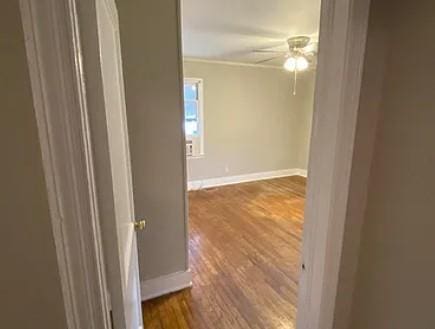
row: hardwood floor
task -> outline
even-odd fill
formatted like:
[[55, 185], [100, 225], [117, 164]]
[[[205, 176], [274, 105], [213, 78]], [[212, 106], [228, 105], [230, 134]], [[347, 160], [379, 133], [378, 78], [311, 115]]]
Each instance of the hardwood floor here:
[[193, 276], [193, 288], [142, 303], [145, 329], [237, 329], [241, 328], [270, 329], [293, 329], [296, 312], [296, 307], [299, 265], [305, 196], [305, 178], [295, 176], [189, 192], [190, 234], [189, 248], [190, 266]]

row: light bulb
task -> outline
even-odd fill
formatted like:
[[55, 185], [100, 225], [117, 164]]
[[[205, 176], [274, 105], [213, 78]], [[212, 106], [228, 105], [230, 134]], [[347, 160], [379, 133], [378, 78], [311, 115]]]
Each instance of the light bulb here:
[[309, 66], [309, 64], [306, 58], [301, 56], [296, 59], [296, 68], [298, 71], [302, 71], [306, 70]]
[[297, 67], [297, 62], [296, 58], [292, 57], [288, 57], [284, 63], [284, 68], [285, 70], [293, 72]]

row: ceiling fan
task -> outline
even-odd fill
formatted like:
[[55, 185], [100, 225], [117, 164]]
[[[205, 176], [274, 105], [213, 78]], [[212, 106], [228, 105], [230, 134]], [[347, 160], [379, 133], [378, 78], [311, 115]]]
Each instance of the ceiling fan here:
[[294, 85], [293, 94], [296, 94], [297, 73], [303, 71], [314, 68], [315, 67], [315, 63], [317, 51], [317, 43], [313, 42], [309, 36], [295, 36], [287, 39], [288, 51], [269, 49], [257, 49], [252, 51], [256, 53], [265, 53], [274, 54], [274, 55], [265, 59], [256, 62], [255, 64], [259, 64], [271, 61], [280, 58], [284, 59], [283, 68], [290, 72], [294, 72]]

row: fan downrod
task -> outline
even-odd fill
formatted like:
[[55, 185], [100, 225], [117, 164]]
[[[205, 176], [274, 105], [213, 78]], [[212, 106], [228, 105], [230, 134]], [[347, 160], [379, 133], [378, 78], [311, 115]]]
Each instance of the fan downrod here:
[[287, 42], [290, 49], [300, 49], [305, 47], [309, 44], [310, 40], [310, 38], [306, 36], [296, 36], [287, 39]]

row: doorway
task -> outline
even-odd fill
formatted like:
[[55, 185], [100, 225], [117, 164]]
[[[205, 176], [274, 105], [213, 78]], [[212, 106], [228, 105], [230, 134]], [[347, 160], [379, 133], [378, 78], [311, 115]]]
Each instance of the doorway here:
[[240, 1], [237, 5], [227, 2], [184, 0], [181, 4], [183, 63], [184, 128], [186, 143], [187, 190], [189, 210], [189, 266], [193, 279], [193, 287], [146, 301], [143, 309], [146, 326], [159, 328], [172, 328], [180, 321], [190, 328], [206, 328], [219, 320], [220, 328], [294, 328], [296, 323], [298, 283], [300, 275], [308, 158], [312, 119], [319, 29], [320, 1], [300, 2], [277, 1], [273, 4], [264, 2]]
[[[311, 143], [310, 180], [308, 188], [307, 209], [310, 221], [305, 224], [299, 296], [298, 328], [318, 328], [321, 322], [329, 327], [333, 318], [341, 250], [349, 185], [350, 170], [352, 161], [353, 140], [358, 101], [359, 86], [363, 56], [365, 30], [358, 18], [366, 19], [368, 4], [333, 6], [334, 2], [326, 0], [322, 10], [323, 23], [320, 39], [326, 44], [335, 45], [324, 49], [317, 74], [318, 86], [316, 90], [316, 100], [322, 100], [322, 111], [319, 111], [319, 102], [316, 103], [315, 120]], [[65, 294], [69, 298], [64, 307], [70, 311], [71, 321], [76, 321], [70, 306], [75, 307], [76, 315], [82, 320], [98, 321], [98, 315], [107, 320], [107, 303], [97, 294], [103, 292], [104, 275], [98, 238], [98, 217], [91, 207], [82, 207], [89, 201], [93, 205], [92, 195], [88, 194], [93, 182], [82, 181], [78, 183], [77, 177], [58, 174], [65, 168], [70, 168], [90, 179], [96, 168], [78, 161], [90, 149], [84, 145], [80, 134], [71, 134], [77, 148], [69, 148], [65, 156], [61, 146], [54, 137], [63, 137], [64, 131], [51, 120], [41, 121], [39, 128], [44, 152], [44, 164], [49, 190], [59, 192], [50, 194], [51, 206], [56, 207], [57, 198], [75, 193], [83, 203], [70, 204], [71, 212], [63, 214], [72, 225], [64, 228], [63, 236], [55, 235], [64, 291], [73, 295]], [[76, 76], [80, 71], [70, 63], [60, 61], [64, 70], [72, 75], [66, 78], [50, 67], [36, 62], [32, 72], [33, 79], [40, 74], [44, 79], [35, 82], [35, 86], [46, 90], [47, 85], [56, 90], [64, 85], [57, 83], [61, 76], [68, 83], [70, 92], [82, 100], [84, 95], [77, 91]], [[82, 131], [87, 112], [80, 101], [74, 102], [63, 93], [48, 93], [47, 99], [54, 102], [61, 100], [69, 106], [59, 109], [59, 122], [69, 131]], [[42, 17], [47, 13], [53, 13], [53, 17], [64, 17], [58, 13], [66, 8], [52, 7], [50, 2], [38, 8], [39, 13], [30, 13]], [[68, 249], [61, 249], [66, 237], [79, 239], [81, 245], [92, 247], [92, 253], [85, 253], [74, 244]], [[52, 46], [53, 40], [37, 40], [44, 50], [52, 50], [57, 59], [62, 58], [58, 48]], [[54, 32], [67, 52], [72, 50], [67, 46], [71, 36], [62, 29]], [[47, 113], [54, 114], [53, 108], [42, 102], [34, 102], [39, 115]], [[94, 316], [86, 312], [82, 314], [78, 305], [101, 305], [101, 309], [96, 306]], [[95, 287], [95, 294], [81, 294], [70, 288], [74, 287]], [[32, 21], [33, 29], [45, 32], [44, 19]], [[94, 225], [88, 226], [90, 232], [83, 232], [81, 223], [88, 215]], [[334, 86], [328, 86], [328, 78], [339, 71], [341, 77]], [[95, 271], [82, 272], [75, 264], [86, 264]], [[46, 160], [53, 150], [59, 162], [50, 163]], [[36, 57], [46, 65], [50, 59], [37, 52]], [[56, 130], [48, 135], [44, 123]], [[71, 189], [69, 178], [78, 185]], [[72, 112], [77, 120], [67, 120]], [[58, 230], [58, 224], [53, 220], [53, 227]], [[80, 53], [80, 49], [74, 49], [75, 56]], [[62, 14], [71, 18], [71, 12]], [[72, 258], [80, 261], [71, 263]], [[337, 30], [346, 32], [334, 34]], [[60, 36], [69, 36], [65, 40]], [[358, 251], [351, 248], [351, 253]], [[70, 23], [74, 20], [64, 19]], [[327, 288], [325, 282], [331, 283]], [[71, 214], [82, 214], [79, 217]]]

